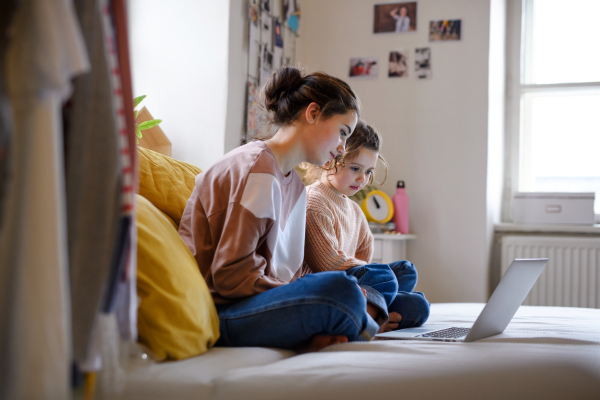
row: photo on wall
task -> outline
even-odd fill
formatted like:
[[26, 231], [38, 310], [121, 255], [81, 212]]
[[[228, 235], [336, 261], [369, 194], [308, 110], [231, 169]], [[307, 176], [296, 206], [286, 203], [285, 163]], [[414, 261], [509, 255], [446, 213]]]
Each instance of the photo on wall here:
[[377, 77], [378, 73], [378, 57], [357, 57], [353, 58], [350, 58], [350, 62], [349, 77], [368, 77], [373, 78]]
[[282, 25], [276, 17], [273, 22], [273, 42], [275, 47], [283, 48], [282, 26]]
[[417, 11], [417, 2], [404, 2], [402, 3], [396, 3], [376, 4], [374, 7], [374, 20], [373, 33], [383, 33], [387, 32], [400, 33], [412, 31], [416, 31]]
[[293, 32], [298, 33], [299, 27], [299, 23], [300, 11], [296, 3], [296, 0], [284, 0], [283, 5], [284, 16], [284, 20]]
[[273, 70], [273, 65], [274, 57], [273, 52], [269, 51], [267, 44], [262, 46], [261, 58], [260, 63], [261, 63], [260, 72], [260, 86], [264, 85], [270, 77]]
[[259, 93], [260, 87], [252, 82], [247, 82], [247, 98], [246, 131], [246, 137], [249, 138], [257, 136], [266, 123], [266, 118], [262, 112], [262, 108], [259, 102]]
[[273, 36], [272, 28], [273, 20], [268, 14], [263, 12], [261, 15], [261, 43], [268, 45], [269, 49], [272, 50], [273, 46]]
[[267, 12], [270, 12], [271, 10], [270, 4], [270, 0], [261, 0], [262, 5], [262, 9]]
[[431, 79], [431, 50], [428, 46], [427, 48], [415, 48], [415, 73], [418, 79]]
[[389, 54], [388, 77], [408, 77], [408, 69], [409, 71], [408, 63], [408, 52], [404, 50], [398, 51], [391, 51]]
[[429, 41], [455, 41], [461, 39], [461, 20], [439, 20], [437, 21], [430, 21], [429, 32]]

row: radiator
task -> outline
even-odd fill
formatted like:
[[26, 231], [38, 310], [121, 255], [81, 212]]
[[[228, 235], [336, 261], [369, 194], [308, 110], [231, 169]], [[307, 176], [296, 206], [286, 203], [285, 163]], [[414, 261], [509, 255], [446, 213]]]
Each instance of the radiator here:
[[501, 251], [501, 275], [505, 273], [512, 261], [517, 258], [548, 258], [549, 262], [545, 269], [522, 304], [528, 305], [600, 308], [600, 237], [594, 237], [521, 236], [513, 235], [507, 235], [502, 238]]

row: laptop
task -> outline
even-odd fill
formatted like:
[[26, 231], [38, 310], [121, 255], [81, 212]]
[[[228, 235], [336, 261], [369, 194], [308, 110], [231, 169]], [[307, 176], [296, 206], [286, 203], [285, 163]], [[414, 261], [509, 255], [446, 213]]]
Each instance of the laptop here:
[[421, 327], [404, 329], [378, 334], [374, 337], [388, 339], [403, 339], [452, 342], [470, 342], [489, 337], [503, 332], [526, 297], [547, 264], [549, 259], [515, 259], [511, 264], [473, 325], [469, 327], [462, 326], [434, 325], [425, 324]]

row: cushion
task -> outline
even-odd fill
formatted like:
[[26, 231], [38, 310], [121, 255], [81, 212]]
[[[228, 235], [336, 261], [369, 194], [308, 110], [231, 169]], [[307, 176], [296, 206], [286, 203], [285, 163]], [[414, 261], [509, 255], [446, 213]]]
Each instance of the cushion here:
[[160, 210], [166, 214], [179, 226], [180, 220], [188, 200], [195, 186], [195, 177], [201, 172], [200, 168], [193, 165], [138, 146], [139, 164], [139, 194], [147, 199]]
[[138, 240], [137, 291], [140, 302], [138, 312], [138, 323], [139, 341], [150, 349], [158, 360], [178, 360], [201, 354], [214, 345], [219, 337], [219, 320], [214, 303], [196, 262], [190, 251], [178, 234], [177, 230], [165, 215], [142, 196], [136, 194]]

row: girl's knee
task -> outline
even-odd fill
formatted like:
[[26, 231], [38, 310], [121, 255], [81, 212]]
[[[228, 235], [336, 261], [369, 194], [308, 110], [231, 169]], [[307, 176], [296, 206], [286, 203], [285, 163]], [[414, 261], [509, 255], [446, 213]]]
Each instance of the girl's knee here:
[[304, 279], [308, 278], [312, 280], [307, 289], [310, 292], [314, 295], [337, 299], [343, 301], [347, 301], [355, 297], [364, 298], [362, 291], [359, 287], [355, 277], [346, 275], [345, 272], [339, 271], [331, 271], [327, 272], [323, 272], [307, 275]]
[[428, 319], [430, 314], [430, 305], [422, 292], [412, 292], [408, 293], [404, 292], [400, 292], [388, 310], [391, 312], [397, 312], [402, 316], [402, 320], [400, 324], [400, 328], [418, 327], [425, 323]]
[[[412, 262], [406, 260], [402, 260], [389, 264], [390, 268], [395, 275], [398, 281], [407, 282], [411, 282], [416, 285], [418, 279], [418, 275], [417, 270], [415, 266]], [[399, 290], [403, 290], [402, 286]], [[412, 290], [414, 287], [409, 289]]]
[[427, 321], [430, 314], [430, 304], [427, 300], [422, 292], [413, 292], [414, 296], [414, 306], [416, 310], [416, 315], [417, 313], [422, 321], [421, 324]]
[[415, 265], [411, 262], [407, 260], [402, 260], [400, 261], [394, 262], [390, 264], [389, 265], [391, 269], [395, 272], [401, 272], [405, 274], [409, 274], [412, 273], [417, 274], [417, 271]]
[[428, 320], [430, 313], [430, 304], [427, 300], [422, 292], [412, 292], [409, 297], [410, 299], [409, 315], [406, 316], [413, 321], [412, 327], [417, 327], [422, 325]]

